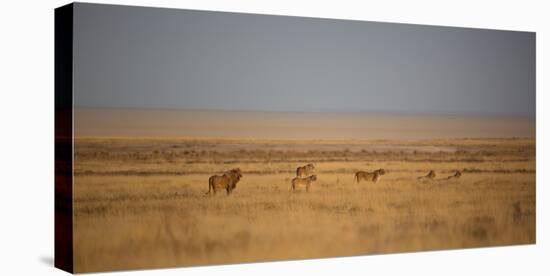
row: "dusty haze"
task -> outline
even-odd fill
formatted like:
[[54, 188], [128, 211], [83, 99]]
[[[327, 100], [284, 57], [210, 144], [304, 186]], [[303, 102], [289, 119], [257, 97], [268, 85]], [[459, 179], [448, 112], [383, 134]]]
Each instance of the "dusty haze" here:
[[502, 116], [442, 115], [353, 113], [302, 113], [280, 112], [242, 112], [159, 110], [117, 109], [92, 109], [80, 108], [75, 111], [75, 128], [78, 136], [117, 136], [126, 137], [130, 136], [153, 137], [165, 136], [172, 137], [256, 138], [265, 139], [422, 139], [445, 138], [486, 138], [535, 137], [535, 120], [523, 117]]

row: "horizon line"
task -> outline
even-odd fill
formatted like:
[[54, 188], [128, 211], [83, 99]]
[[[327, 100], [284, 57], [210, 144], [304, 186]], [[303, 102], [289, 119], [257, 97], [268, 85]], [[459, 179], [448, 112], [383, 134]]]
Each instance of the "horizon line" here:
[[450, 116], [454, 115], [471, 116], [502, 117], [522, 117], [532, 119], [536, 119], [536, 110], [533, 114], [521, 113], [489, 112], [475, 112], [453, 111], [406, 111], [384, 110], [342, 110], [338, 109], [312, 110], [307, 111], [301, 110], [269, 110], [247, 109], [223, 109], [201, 108], [190, 108], [168, 107], [122, 107], [106, 106], [102, 107], [92, 106], [74, 106], [75, 111], [78, 109], [94, 109], [117, 110], [129, 110], [152, 111], [171, 111], [194, 112], [227, 112], [244, 113], [248, 112], [253, 113], [300, 113], [304, 114], [312, 113], [355, 114], [371, 114], [394, 115], [433, 115]]

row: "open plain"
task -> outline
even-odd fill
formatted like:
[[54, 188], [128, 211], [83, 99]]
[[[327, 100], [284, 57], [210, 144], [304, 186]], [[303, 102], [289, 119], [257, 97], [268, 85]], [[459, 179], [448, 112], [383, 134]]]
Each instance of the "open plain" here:
[[[75, 266], [78, 272], [197, 265], [312, 258], [369, 254], [524, 244], [535, 243], [535, 140], [529, 138], [477, 139], [309, 140], [259, 139], [82, 137], [77, 137], [76, 145], [74, 195], [75, 199]], [[215, 196], [204, 196], [208, 189], [208, 178], [233, 168], [241, 168], [243, 176], [230, 196], [220, 192]], [[316, 179], [308, 193], [303, 189], [290, 192], [290, 180], [296, 176], [296, 167], [314, 163]], [[387, 172], [376, 182], [354, 183], [354, 173], [360, 170], [371, 171], [382, 168]], [[432, 169], [437, 175], [434, 180], [416, 180]], [[463, 173], [460, 178], [446, 180], [456, 171]]]

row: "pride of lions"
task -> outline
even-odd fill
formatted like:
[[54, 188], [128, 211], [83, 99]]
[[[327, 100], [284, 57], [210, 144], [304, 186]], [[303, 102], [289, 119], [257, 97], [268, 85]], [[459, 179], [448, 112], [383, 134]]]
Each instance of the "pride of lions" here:
[[[237, 184], [243, 176], [242, 172], [239, 167], [225, 172], [221, 175], [214, 175], [209, 178], [209, 188], [206, 195], [215, 195], [219, 191], [225, 190], [229, 196], [235, 188]], [[317, 176], [313, 174], [315, 167], [312, 163], [296, 168], [296, 177], [291, 180], [291, 185], [290, 190], [295, 191], [300, 186], [305, 186], [307, 192], [309, 192], [312, 183], [317, 180]], [[381, 176], [387, 174], [384, 169], [381, 168], [372, 172], [360, 171], [355, 172], [354, 182], [358, 184], [362, 181], [368, 181], [376, 183], [380, 180]], [[437, 174], [432, 170], [430, 170], [427, 175], [418, 177], [417, 180], [426, 180], [428, 181], [435, 180]], [[462, 173], [458, 170], [452, 175], [438, 180], [449, 180], [461, 178]]]

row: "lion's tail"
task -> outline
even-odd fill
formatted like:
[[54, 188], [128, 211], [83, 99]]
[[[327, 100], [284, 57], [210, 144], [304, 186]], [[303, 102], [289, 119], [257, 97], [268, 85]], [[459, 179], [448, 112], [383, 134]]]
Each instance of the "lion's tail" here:
[[356, 173], [354, 176], [354, 183], [358, 183], [359, 182], [358, 178], [358, 174]]

